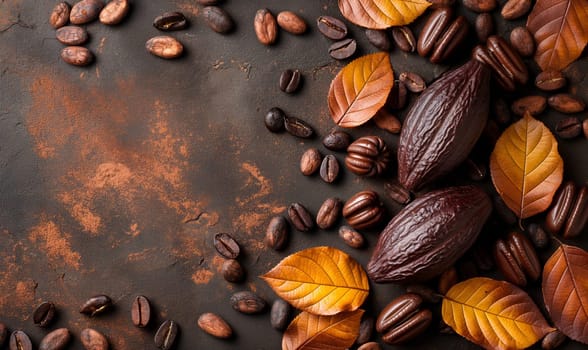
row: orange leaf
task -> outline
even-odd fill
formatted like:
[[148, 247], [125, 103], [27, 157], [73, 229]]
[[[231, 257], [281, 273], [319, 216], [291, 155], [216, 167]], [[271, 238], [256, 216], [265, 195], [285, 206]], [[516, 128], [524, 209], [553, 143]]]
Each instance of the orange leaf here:
[[335, 350], [339, 349], [343, 350], [352, 346], [359, 333], [359, 326], [364, 310], [357, 310], [352, 312], [344, 312], [331, 316], [321, 316], [303, 312], [296, 317], [288, 327], [283, 336], [282, 345], [282, 350]]
[[454, 285], [447, 293], [442, 302], [442, 316], [445, 323], [465, 338], [487, 349], [523, 349], [529, 347], [554, 329], [549, 326], [538, 308], [526, 292], [510, 283], [483, 277], [476, 277]]
[[432, 4], [425, 0], [339, 0], [339, 7], [341, 12], [345, 18], [357, 25], [372, 29], [382, 29], [394, 26], [406, 25], [412, 22], [422, 14]]
[[297, 308], [314, 314], [325, 315], [332, 315], [344, 311], [353, 311], [359, 308], [369, 293], [369, 285], [367, 275], [359, 263], [345, 253], [335, 248], [325, 246], [310, 248], [291, 255], [285, 258], [266, 274], [261, 276], [279, 296]]
[[581, 54], [588, 41], [588, 0], [538, 0], [528, 18], [527, 27], [534, 36], [537, 46], [535, 60], [542, 70], [554, 69], [561, 70], [577, 59]]
[[394, 82], [393, 72], [388, 53], [381, 52], [361, 57], [351, 62], [338, 73], [331, 83], [328, 96], [328, 103], [331, 117], [335, 123], [343, 127], [354, 127], [363, 124], [373, 117], [378, 110], [384, 105]]
[[494, 186], [506, 204], [519, 218], [523, 219], [544, 211], [549, 207], [555, 192], [562, 182], [563, 170], [563, 161], [557, 150], [557, 141], [546, 126], [526, 113], [523, 118], [506, 129], [498, 140], [491, 155], [490, 164], [491, 175]]
[[588, 345], [588, 253], [579, 248], [562, 244], [549, 259], [544, 266], [542, 286], [543, 297], [548, 312], [558, 329], [572, 339]]

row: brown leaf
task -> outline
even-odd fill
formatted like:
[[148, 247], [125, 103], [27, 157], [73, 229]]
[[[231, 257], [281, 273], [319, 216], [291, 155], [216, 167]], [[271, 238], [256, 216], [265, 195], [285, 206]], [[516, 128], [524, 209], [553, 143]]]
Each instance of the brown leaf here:
[[339, 0], [339, 9], [345, 18], [357, 25], [372, 29], [382, 29], [394, 26], [399, 26], [406, 25], [412, 22], [422, 14], [432, 4], [425, 0]]
[[527, 27], [534, 36], [537, 47], [535, 55], [535, 60], [542, 70], [561, 70], [577, 59], [582, 53], [584, 48], [588, 42], [588, 0], [538, 0], [528, 17]]
[[339, 349], [343, 350], [348, 348], [353, 344], [359, 333], [359, 326], [364, 310], [357, 310], [350, 312], [344, 312], [331, 316], [321, 316], [303, 312], [296, 317], [288, 327], [283, 336], [282, 345], [282, 350], [335, 350]]
[[328, 103], [331, 117], [335, 123], [343, 127], [355, 127], [367, 122], [385, 103], [394, 82], [393, 72], [388, 53], [381, 52], [361, 57], [351, 62], [338, 73], [331, 83], [328, 95]]
[[588, 252], [577, 247], [561, 244], [545, 264], [543, 272], [542, 291], [545, 304], [551, 319], [560, 330], [570, 338], [588, 345]]

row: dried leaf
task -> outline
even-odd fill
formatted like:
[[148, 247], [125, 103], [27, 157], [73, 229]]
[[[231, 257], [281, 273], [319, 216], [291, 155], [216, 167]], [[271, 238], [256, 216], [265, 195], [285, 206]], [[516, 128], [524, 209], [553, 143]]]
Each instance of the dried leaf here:
[[465, 338], [487, 349], [523, 349], [529, 347], [554, 329], [549, 326], [538, 308], [526, 292], [510, 283], [483, 277], [476, 277], [454, 285], [447, 293], [442, 302], [442, 316], [445, 323]]
[[359, 333], [359, 329], [361, 318], [364, 312], [362, 309], [350, 312], [344, 312], [331, 316], [321, 316], [303, 312], [294, 319], [288, 327], [283, 336], [282, 345], [282, 350], [328, 350], [347, 349], [353, 344]]
[[367, 275], [361, 265], [347, 254], [337, 249], [330, 247], [313, 247], [293, 254], [285, 258], [266, 274], [261, 276], [279, 296], [297, 308], [317, 315], [332, 315], [344, 311], [353, 311], [359, 308], [369, 293], [369, 287]]
[[345, 18], [357, 25], [372, 29], [382, 29], [394, 26], [399, 26], [406, 25], [412, 22], [422, 14], [432, 4], [425, 0], [339, 0], [339, 7], [341, 12]]
[[498, 140], [491, 155], [490, 164], [491, 175], [494, 186], [506, 204], [519, 218], [523, 219], [544, 211], [549, 207], [555, 192], [562, 182], [563, 170], [563, 161], [557, 150], [557, 141], [547, 127], [541, 122], [535, 119], [527, 112], [523, 118], [506, 129]]
[[577, 59], [581, 54], [588, 41], [588, 0], [538, 0], [528, 17], [527, 27], [534, 36], [537, 47], [535, 55], [535, 60], [542, 70], [561, 70]]
[[543, 272], [542, 291], [545, 305], [552, 320], [559, 330], [572, 339], [588, 345], [588, 253], [580, 248], [562, 244], [553, 254], [545, 264]]
[[353, 127], [361, 125], [371, 119], [375, 114], [385, 103], [394, 82], [393, 72], [388, 53], [381, 52], [361, 57], [351, 62], [338, 73], [331, 83], [328, 96], [328, 103], [331, 117], [335, 123], [343, 127]]

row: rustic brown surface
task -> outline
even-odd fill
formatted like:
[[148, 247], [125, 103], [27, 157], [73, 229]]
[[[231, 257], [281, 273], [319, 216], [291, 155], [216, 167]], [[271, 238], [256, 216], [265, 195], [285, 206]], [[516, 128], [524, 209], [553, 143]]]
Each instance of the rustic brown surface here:
[[[177, 349], [277, 349], [282, 335], [270, 327], [269, 314], [249, 316], [234, 312], [228, 302], [232, 292], [252, 289], [271, 302], [277, 297], [258, 277], [287, 255], [309, 246], [332, 245], [349, 253], [365, 265], [373, 248], [377, 232], [366, 232], [367, 249], [353, 250], [337, 237], [337, 229], [307, 233], [293, 232], [287, 250], [278, 253], [263, 247], [265, 227], [273, 215], [282, 214], [290, 203], [299, 202], [315, 213], [326, 197], [346, 199], [360, 190], [374, 189], [384, 198], [383, 180], [360, 178], [345, 170], [335, 184], [325, 184], [318, 176], [304, 177], [298, 169], [300, 156], [310, 146], [330, 154], [319, 141], [334, 125], [329, 117], [326, 97], [330, 81], [346, 62], [336, 62], [327, 55], [329, 43], [316, 29], [315, 20], [320, 14], [341, 17], [335, 0], [306, 1], [225, 1], [223, 6], [234, 18], [238, 27], [232, 34], [223, 36], [210, 30], [198, 15], [199, 9], [192, 0], [134, 2], [129, 16], [120, 25], [108, 27], [96, 22], [86, 25], [91, 37], [88, 46], [96, 56], [96, 62], [85, 68], [69, 66], [58, 57], [63, 45], [56, 41], [48, 20], [54, 1], [6, 0], [0, 2], [0, 320], [11, 329], [25, 329], [36, 345], [48, 331], [33, 325], [32, 312], [45, 299], [56, 303], [58, 314], [52, 328], [68, 327], [74, 336], [70, 349], [81, 349], [79, 331], [90, 326], [106, 334], [114, 350], [154, 349], [153, 334], [163, 319], [175, 319], [182, 329]], [[144, 48], [145, 40], [160, 33], [150, 24], [157, 15], [170, 10], [181, 10], [192, 23], [187, 30], [170, 33], [185, 45], [184, 57], [170, 62], [150, 55]], [[297, 37], [281, 31], [277, 44], [268, 48], [257, 41], [253, 28], [255, 10], [269, 6], [271, 11], [292, 10], [310, 23], [308, 33]], [[227, 283], [220, 272], [223, 260], [214, 250], [212, 237], [219, 232], [230, 232], [245, 250], [240, 260], [247, 272], [246, 281], [240, 284]], [[263, 125], [263, 114], [274, 105], [311, 123], [320, 136], [303, 141], [286, 134], [270, 134]], [[581, 139], [558, 141], [565, 164], [564, 177], [584, 184], [588, 177], [588, 141]], [[447, 68], [433, 65], [416, 55], [393, 50], [392, 63], [396, 72], [416, 71], [429, 82]], [[232, 340], [218, 340], [203, 333], [196, 324], [199, 313], [214, 312], [226, 319], [236, 334]], [[430, 330], [427, 336], [405, 348], [434, 349], [476, 349], [473, 345], [456, 336], [441, 336]], [[152, 303], [154, 322], [144, 330], [133, 327], [130, 318], [131, 301], [137, 294], [147, 295]], [[115, 309], [91, 319], [77, 312], [81, 304], [94, 294], [108, 294], [115, 302]], [[588, 102], [588, 60], [585, 56], [568, 70], [572, 91]], [[400, 286], [374, 286], [365, 308], [373, 315], [404, 290]], [[292, 96], [278, 90], [279, 74], [286, 68], [299, 68], [305, 79], [301, 90]], [[398, 137], [369, 125], [350, 131], [356, 137], [373, 134], [382, 135], [395, 151]], [[358, 40], [361, 54], [374, 52], [361, 29], [349, 24], [351, 36]], [[498, 22], [498, 32], [504, 36], [520, 22]], [[541, 118], [551, 129], [562, 116], [551, 112]], [[588, 249], [588, 231], [573, 242]], [[401, 208], [386, 198], [388, 217]], [[568, 342], [563, 349], [581, 349], [580, 344]], [[342, 165], [344, 153], [335, 154]], [[469, 48], [461, 53], [462, 60], [468, 56]]]

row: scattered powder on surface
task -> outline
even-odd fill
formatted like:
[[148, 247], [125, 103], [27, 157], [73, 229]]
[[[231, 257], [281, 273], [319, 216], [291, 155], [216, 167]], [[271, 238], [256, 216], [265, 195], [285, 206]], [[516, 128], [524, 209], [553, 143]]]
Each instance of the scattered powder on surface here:
[[138, 236], [141, 232], [138, 227], [139, 227], [137, 223], [134, 223], [130, 225], [130, 230], [126, 233], [134, 237]]
[[40, 220], [39, 224], [31, 229], [29, 233], [29, 240], [38, 247], [40, 251], [45, 253], [50, 264], [54, 266], [67, 266], [79, 270], [81, 257], [79, 253], [73, 250], [70, 243], [71, 235], [67, 233], [62, 232], [55, 222], [43, 215]]
[[214, 275], [215, 274], [211, 271], [205, 268], [201, 268], [194, 272], [192, 276], [192, 281], [196, 284], [208, 284]]

